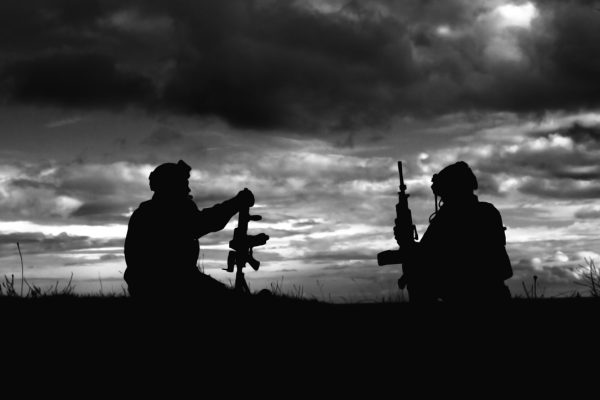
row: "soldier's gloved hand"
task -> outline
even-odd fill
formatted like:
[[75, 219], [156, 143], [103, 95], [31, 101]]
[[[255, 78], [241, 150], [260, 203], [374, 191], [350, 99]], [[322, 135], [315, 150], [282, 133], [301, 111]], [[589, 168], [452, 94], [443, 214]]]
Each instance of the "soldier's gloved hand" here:
[[245, 188], [236, 195], [235, 199], [238, 205], [238, 208], [252, 207], [255, 203], [255, 199], [253, 194], [249, 189]]

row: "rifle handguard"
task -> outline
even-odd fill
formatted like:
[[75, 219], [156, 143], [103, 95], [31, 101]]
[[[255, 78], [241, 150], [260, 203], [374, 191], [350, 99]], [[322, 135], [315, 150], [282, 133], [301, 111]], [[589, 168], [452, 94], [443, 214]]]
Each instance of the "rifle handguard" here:
[[232, 239], [229, 243], [230, 248], [242, 251], [246, 248], [251, 248], [260, 246], [265, 245], [268, 240], [269, 240], [269, 236], [263, 233], [256, 235], [248, 235], [246, 241], [241, 240], [237, 238]]
[[250, 246], [251, 248], [260, 246], [265, 245], [268, 240], [269, 240], [269, 236], [263, 233], [261, 233], [257, 235], [252, 235], [248, 237], [249, 243], [250, 241]]
[[260, 262], [253, 257], [253, 248], [264, 245], [269, 240], [269, 236], [263, 233], [252, 235], [247, 234], [249, 221], [260, 221], [263, 217], [259, 215], [250, 215], [250, 208], [254, 203], [254, 198], [250, 191], [244, 189], [240, 194], [240, 198], [251, 199], [251, 203], [239, 208], [238, 225], [234, 230], [233, 237], [229, 242], [230, 251], [228, 256], [226, 272], [234, 272], [237, 266], [236, 287], [248, 293], [249, 290], [243, 276], [242, 269], [248, 264], [255, 270], [259, 270]]

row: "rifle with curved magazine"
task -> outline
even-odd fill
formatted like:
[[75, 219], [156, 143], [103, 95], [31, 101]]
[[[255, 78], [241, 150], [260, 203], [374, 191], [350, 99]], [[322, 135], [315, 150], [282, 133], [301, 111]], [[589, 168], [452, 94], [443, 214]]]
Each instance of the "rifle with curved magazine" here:
[[400, 160], [398, 164], [400, 183], [398, 195], [398, 202], [396, 205], [396, 215], [394, 231], [397, 242], [399, 246], [399, 250], [388, 250], [381, 252], [377, 255], [378, 265], [382, 266], [396, 264], [402, 264], [403, 274], [398, 281], [400, 289], [408, 288], [409, 296], [412, 301], [419, 297], [418, 290], [418, 283], [413, 279], [411, 279], [414, 274], [414, 258], [418, 243], [418, 233], [412, 219], [412, 213], [408, 205], [408, 198], [410, 195], [406, 192], [407, 188], [404, 182], [402, 166], [402, 162]]
[[233, 239], [228, 243], [231, 250], [228, 255], [226, 271], [233, 272], [237, 266], [235, 286], [235, 290], [244, 293], [249, 293], [250, 291], [244, 276], [243, 269], [248, 263], [255, 271], [259, 269], [260, 262], [253, 257], [253, 248], [264, 245], [268, 241], [269, 236], [263, 233], [256, 235], [248, 235], [247, 231], [249, 221], [258, 221], [263, 218], [259, 215], [250, 215], [250, 208], [255, 204], [252, 204], [247, 207], [240, 209], [238, 216], [238, 225], [234, 230]]

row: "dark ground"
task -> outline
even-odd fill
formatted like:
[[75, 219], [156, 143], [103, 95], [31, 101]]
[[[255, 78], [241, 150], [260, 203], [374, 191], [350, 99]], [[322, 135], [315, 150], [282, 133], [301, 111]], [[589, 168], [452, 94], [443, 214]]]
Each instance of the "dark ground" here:
[[456, 336], [464, 337], [475, 332], [492, 335], [507, 334], [506, 340], [541, 331], [578, 335], [590, 334], [600, 314], [600, 298], [588, 298], [514, 299], [504, 305], [489, 305], [478, 303], [463, 305], [436, 304], [427, 306], [399, 303], [334, 304], [276, 296], [254, 296], [168, 301], [161, 299], [151, 302], [142, 302], [126, 297], [93, 297], [51, 296], [34, 299], [24, 299], [12, 297], [0, 297], [0, 312], [4, 319], [5, 334], [27, 335], [41, 329], [51, 334], [88, 331], [82, 336], [114, 338], [116, 331], [123, 341], [134, 341], [139, 338], [157, 336], [166, 338], [190, 336], [205, 339], [212, 337], [243, 337], [247, 340], [285, 342], [294, 339], [317, 341], [359, 340], [363, 337], [405, 339], [416, 334], [421, 340], [428, 335], [440, 339]]
[[[57, 390], [76, 381], [85, 385], [87, 391], [103, 390], [117, 384], [126, 386], [136, 396], [166, 390], [169, 398], [179, 398], [178, 392], [191, 386], [201, 394], [204, 390], [237, 391], [252, 393], [271, 393], [287, 399], [289, 393], [324, 398], [332, 389], [337, 395], [328, 397], [357, 397], [358, 392], [367, 398], [399, 397], [423, 378], [426, 383], [418, 389], [423, 393], [442, 392], [463, 394], [470, 391], [481, 398], [495, 397], [508, 388], [514, 395], [516, 382], [532, 386], [565, 385], [571, 376], [581, 377], [588, 359], [596, 360], [597, 322], [600, 309], [600, 300], [591, 298], [516, 300], [497, 307], [477, 305], [454, 307], [443, 304], [427, 307], [398, 303], [366, 304], [330, 304], [276, 297], [231, 298], [219, 301], [138, 303], [129, 298], [56, 297], [38, 299], [0, 298], [2, 320], [0, 357], [9, 372], [3, 375], [4, 382], [10, 382], [11, 374], [22, 374], [26, 377], [52, 376]], [[536, 376], [541, 369], [560, 369], [563, 374], [560, 380]], [[483, 391], [474, 389], [475, 382], [486, 387]]]

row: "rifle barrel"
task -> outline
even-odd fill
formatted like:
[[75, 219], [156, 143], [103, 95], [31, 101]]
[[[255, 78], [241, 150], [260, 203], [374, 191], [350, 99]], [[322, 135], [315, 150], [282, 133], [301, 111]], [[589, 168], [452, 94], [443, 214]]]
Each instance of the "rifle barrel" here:
[[400, 185], [399, 187], [401, 192], [405, 192], [407, 188], [405, 184], [404, 183], [403, 175], [402, 162], [400, 161], [398, 161], [398, 168], [400, 181]]

